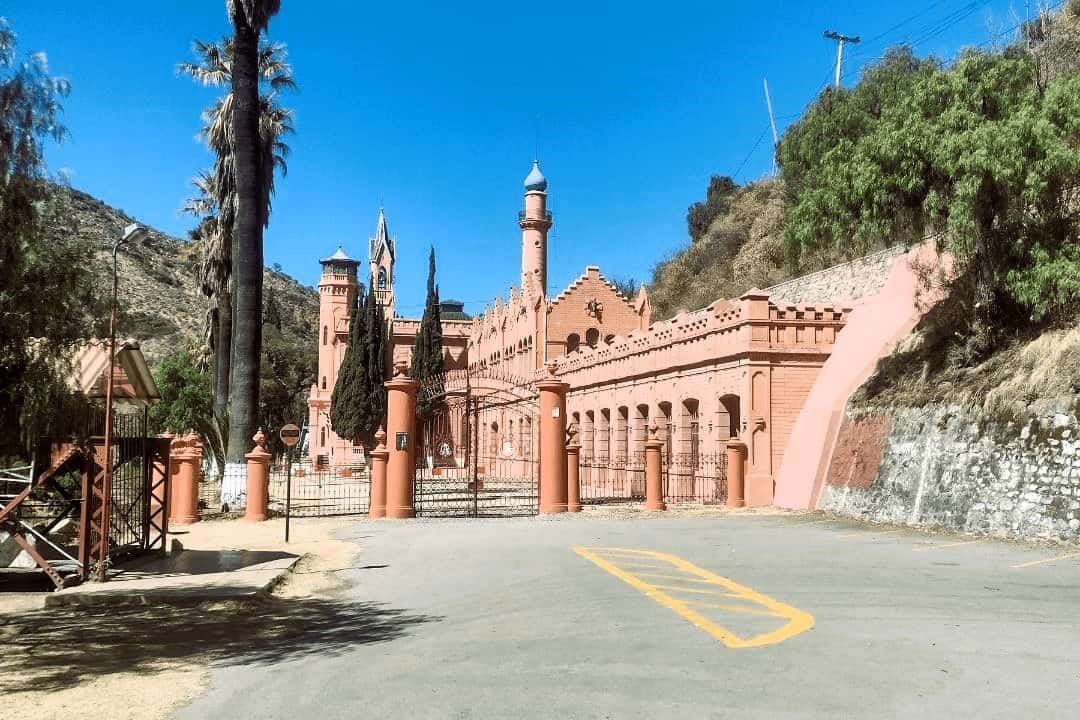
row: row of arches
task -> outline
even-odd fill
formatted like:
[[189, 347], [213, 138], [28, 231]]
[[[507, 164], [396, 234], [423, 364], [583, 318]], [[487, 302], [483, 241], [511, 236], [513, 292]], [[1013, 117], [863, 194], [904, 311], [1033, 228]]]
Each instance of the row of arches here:
[[[576, 332], [568, 334], [565, 343], [565, 353], [569, 354], [579, 349], [582, 343], [582, 335]], [[598, 328], [593, 327], [586, 330], [584, 337], [584, 341], [586, 345], [592, 348], [596, 348], [600, 341], [601, 334]], [[615, 338], [615, 334], [609, 334], [603, 337], [604, 344], [610, 344]]]

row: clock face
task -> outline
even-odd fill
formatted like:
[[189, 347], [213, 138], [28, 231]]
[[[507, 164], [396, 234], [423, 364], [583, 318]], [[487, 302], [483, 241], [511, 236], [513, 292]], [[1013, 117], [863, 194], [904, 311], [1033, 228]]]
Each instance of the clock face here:
[[453, 452], [453, 449], [450, 443], [446, 441], [439, 444], [437, 450], [440, 456], [444, 458], [451, 456]]

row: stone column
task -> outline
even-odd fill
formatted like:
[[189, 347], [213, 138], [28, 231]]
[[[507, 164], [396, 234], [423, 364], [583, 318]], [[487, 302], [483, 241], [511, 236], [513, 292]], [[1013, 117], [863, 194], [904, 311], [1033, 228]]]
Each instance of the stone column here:
[[387, 402], [387, 431], [389, 442], [386, 485], [386, 518], [411, 518], [415, 516], [413, 501], [413, 488], [415, 472], [415, 459], [416, 395], [420, 382], [408, 377], [405, 362], [401, 361], [394, 364], [394, 377], [384, 384], [388, 391]]
[[387, 437], [385, 430], [381, 426], [375, 435], [376, 447], [369, 453], [372, 459], [372, 469], [369, 508], [369, 518], [381, 518], [386, 516], [387, 485], [387, 461], [390, 454], [385, 442]]
[[540, 513], [549, 514], [567, 512], [566, 419], [566, 395], [569, 385], [557, 379], [555, 375], [556, 363], [547, 363], [548, 377], [538, 382], [540, 415], [539, 437], [540, 451], [539, 463], [540, 485]]
[[572, 423], [568, 428], [567, 432], [569, 439], [566, 449], [567, 489], [567, 508], [569, 512], [580, 512], [582, 508], [580, 497], [580, 444], [577, 439], [578, 429]]
[[247, 462], [247, 500], [244, 519], [248, 521], [262, 521], [267, 520], [269, 479], [269, 466], [271, 454], [265, 450], [264, 444], [266, 437], [261, 427], [252, 439], [256, 444], [250, 453], [244, 455]]
[[203, 456], [203, 446], [194, 432], [187, 435], [176, 437], [171, 440], [170, 455], [169, 500], [168, 505], [169, 523], [188, 524], [199, 521], [198, 502], [198, 486]]
[[645, 442], [646, 465], [646, 499], [645, 508], [649, 510], [662, 511], [667, 509], [663, 496], [662, 467], [662, 451], [666, 442], [658, 437], [658, 426], [654, 425], [649, 428], [650, 438]]
[[734, 438], [727, 443], [727, 507], [732, 508], [740, 508], [746, 505], [744, 492], [745, 488], [744, 482], [745, 474], [746, 444]]

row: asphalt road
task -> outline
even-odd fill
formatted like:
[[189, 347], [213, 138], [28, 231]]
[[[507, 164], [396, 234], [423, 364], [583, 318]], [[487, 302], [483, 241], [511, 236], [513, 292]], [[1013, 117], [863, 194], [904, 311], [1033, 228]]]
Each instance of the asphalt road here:
[[343, 611], [371, 615], [368, 625], [327, 623], [282, 640], [282, 652], [253, 663], [215, 667], [210, 692], [178, 714], [178, 718], [287, 718], [291, 720], [354, 718], [975, 718], [1073, 717], [1080, 701], [1080, 556], [1055, 559], [1068, 551], [852, 525], [812, 516], [728, 516], [627, 521], [578, 517], [394, 522], [359, 521], [344, 532], [359, 546], [357, 560], [341, 574], [353, 584], [341, 599]]

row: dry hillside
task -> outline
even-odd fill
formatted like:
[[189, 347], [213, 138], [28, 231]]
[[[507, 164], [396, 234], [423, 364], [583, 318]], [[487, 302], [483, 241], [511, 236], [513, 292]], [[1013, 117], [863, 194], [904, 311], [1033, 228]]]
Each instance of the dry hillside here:
[[[200, 249], [197, 244], [162, 233], [149, 227], [148, 237], [142, 242], [122, 248], [118, 256], [120, 315], [118, 336], [139, 339], [152, 365], [170, 353], [186, 349], [197, 349], [202, 340], [207, 302], [200, 291], [198, 279]], [[62, 226], [57, 231], [60, 235], [81, 237], [99, 249], [100, 268], [107, 271], [101, 282], [105, 288], [111, 280], [107, 272], [112, 241], [121, 235], [123, 227], [136, 221], [128, 215], [83, 192], [69, 188], [60, 188], [62, 203]], [[291, 342], [315, 346], [319, 296], [314, 289], [302, 285], [286, 274], [267, 269], [265, 276], [265, 295], [274, 298], [281, 314], [283, 335]]]

